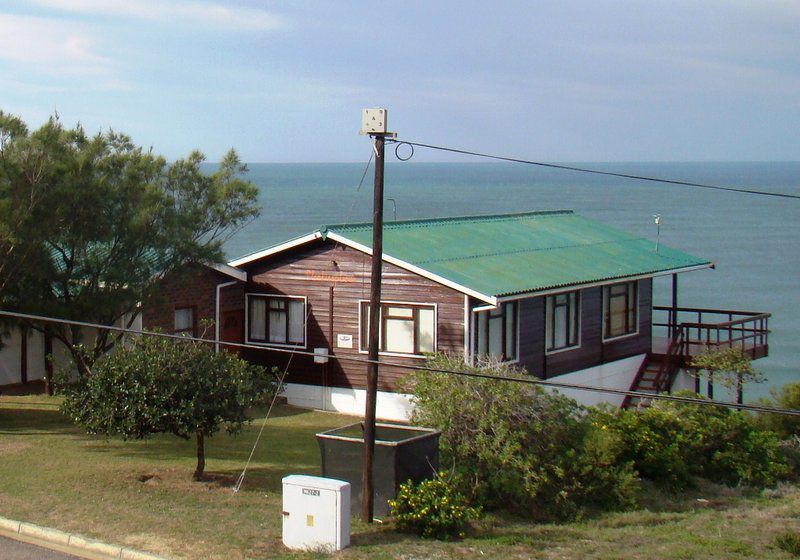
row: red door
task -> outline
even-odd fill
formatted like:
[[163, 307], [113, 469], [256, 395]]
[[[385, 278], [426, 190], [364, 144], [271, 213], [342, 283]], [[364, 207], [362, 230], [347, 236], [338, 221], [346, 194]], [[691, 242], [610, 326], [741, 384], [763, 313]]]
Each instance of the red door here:
[[[222, 341], [227, 342], [243, 343], [244, 339], [244, 309], [238, 309], [236, 310], [227, 310], [222, 313], [220, 337]], [[228, 350], [235, 353], [239, 353], [241, 349], [236, 347], [222, 346]]]

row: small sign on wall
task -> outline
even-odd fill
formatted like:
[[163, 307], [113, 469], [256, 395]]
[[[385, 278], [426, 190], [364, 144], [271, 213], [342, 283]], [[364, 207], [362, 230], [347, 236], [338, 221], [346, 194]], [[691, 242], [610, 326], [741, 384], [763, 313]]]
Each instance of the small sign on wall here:
[[350, 334], [337, 334], [337, 348], [353, 348], [353, 336]]

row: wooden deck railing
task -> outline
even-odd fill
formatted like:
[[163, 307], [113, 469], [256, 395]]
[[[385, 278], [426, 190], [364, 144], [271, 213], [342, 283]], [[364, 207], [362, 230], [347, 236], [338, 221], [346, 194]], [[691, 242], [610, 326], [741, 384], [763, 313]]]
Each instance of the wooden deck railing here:
[[[771, 314], [767, 313], [713, 309], [687, 308], [674, 308], [662, 306], [653, 306], [653, 328], [666, 328], [668, 338], [674, 339], [679, 331], [683, 333], [686, 356], [700, 353], [710, 348], [718, 348], [739, 347], [751, 353], [753, 358], [763, 357], [768, 353], [769, 318]], [[658, 320], [659, 315], [667, 318]]]

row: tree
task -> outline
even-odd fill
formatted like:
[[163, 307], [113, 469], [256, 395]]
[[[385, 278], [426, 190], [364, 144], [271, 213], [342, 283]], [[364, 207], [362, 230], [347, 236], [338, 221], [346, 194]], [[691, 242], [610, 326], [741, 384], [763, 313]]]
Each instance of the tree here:
[[277, 376], [261, 367], [253, 365], [226, 350], [216, 353], [210, 343], [191, 341], [179, 341], [141, 334], [100, 358], [94, 365], [91, 375], [74, 378], [64, 370], [57, 375], [59, 391], [65, 395], [61, 410], [90, 433], [121, 437], [125, 439], [143, 439], [153, 434], [170, 433], [183, 439], [196, 438], [197, 464], [193, 479], [202, 480], [205, 468], [205, 439], [218, 431], [223, 425], [229, 434], [239, 433], [247, 419], [247, 408], [267, 401], [274, 396], [278, 387]]
[[713, 398], [713, 383], [715, 379], [727, 388], [737, 387], [737, 401], [740, 405], [743, 401], [743, 386], [745, 382], [762, 382], [764, 379], [762, 374], [753, 368], [751, 358], [742, 348], [737, 347], [710, 349], [699, 355], [691, 358], [691, 367], [697, 368], [699, 377], [704, 370], [708, 381], [708, 397]]
[[[7, 258], [0, 265], [0, 304], [9, 309], [107, 325], [130, 326], [136, 315], [137, 305], [151, 294], [161, 277], [189, 262], [208, 264], [223, 262], [222, 243], [258, 214], [256, 186], [240, 178], [247, 170], [232, 149], [211, 175], [202, 172], [203, 155], [197, 151], [169, 165], [164, 158], [135, 145], [128, 136], [110, 131], [89, 137], [80, 125], [68, 130], [55, 117], [31, 134], [20, 120], [0, 113], [0, 249]], [[93, 363], [119, 341], [121, 335], [102, 329], [89, 341], [84, 329], [66, 325], [50, 325], [46, 330], [68, 348], [81, 376], [88, 374]], [[44, 331], [46, 327], [33, 323], [29, 326]]]
[[[770, 398], [759, 398], [758, 405], [794, 410], [800, 410], [800, 382], [785, 384], [779, 387], [770, 388]], [[782, 438], [800, 437], [800, 417], [772, 413], [760, 412], [757, 417], [760, 425], [775, 432]]]

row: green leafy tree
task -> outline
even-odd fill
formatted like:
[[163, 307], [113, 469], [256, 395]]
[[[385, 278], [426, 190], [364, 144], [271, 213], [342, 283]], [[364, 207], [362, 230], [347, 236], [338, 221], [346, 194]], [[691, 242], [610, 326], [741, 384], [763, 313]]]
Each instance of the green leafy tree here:
[[714, 398], [711, 389], [711, 383], [716, 382], [727, 388], [737, 388], [737, 401], [741, 404], [743, 400], [743, 388], [745, 383], [750, 382], [760, 383], [764, 380], [763, 375], [754, 368], [750, 357], [742, 348], [737, 347], [710, 349], [699, 355], [691, 358], [691, 367], [698, 369], [698, 375], [707, 377], [709, 384], [709, 398]]
[[90, 433], [121, 437], [125, 439], [141, 439], [153, 434], [168, 433], [186, 439], [194, 437], [196, 441], [197, 461], [194, 480], [202, 480], [205, 467], [205, 440], [224, 427], [229, 434], [237, 434], [248, 419], [247, 408], [272, 399], [278, 387], [276, 374], [258, 366], [253, 365], [226, 351], [214, 352], [212, 344], [202, 342], [179, 341], [143, 335], [117, 347], [114, 351], [102, 356], [95, 364], [90, 375], [74, 378], [64, 370], [57, 375], [59, 391], [65, 395], [61, 410]]
[[[782, 438], [800, 437], [800, 416], [793, 416], [781, 414], [769, 413], [759, 413], [757, 418], [760, 425], [775, 432]], [[788, 383], [781, 386], [770, 389], [770, 399], [759, 399], [759, 404], [772, 407], [793, 410], [800, 410], [800, 383]]]
[[[200, 169], [205, 157], [197, 151], [173, 163], [134, 144], [128, 136], [111, 131], [90, 136], [79, 125], [69, 130], [54, 117], [33, 133], [19, 119], [0, 113], [0, 252], [0, 302], [5, 308], [107, 325], [131, 326], [139, 303], [150, 295], [161, 277], [189, 262], [208, 264], [223, 262], [222, 243], [258, 214], [256, 186], [241, 178], [247, 169], [231, 149], [210, 175]], [[93, 363], [119, 341], [119, 335], [103, 329], [90, 339], [84, 329], [65, 325], [50, 325], [50, 334], [68, 348], [80, 374], [88, 374]], [[33, 323], [29, 326], [44, 331], [44, 326]]]

